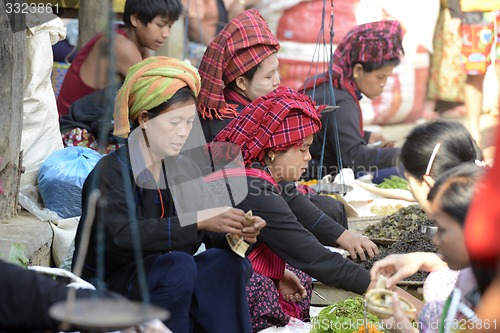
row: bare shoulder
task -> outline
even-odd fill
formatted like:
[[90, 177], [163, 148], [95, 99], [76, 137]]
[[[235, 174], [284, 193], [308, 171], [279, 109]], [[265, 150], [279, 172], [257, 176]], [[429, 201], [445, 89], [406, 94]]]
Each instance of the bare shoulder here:
[[114, 42], [115, 49], [116, 55], [116, 61], [117, 69], [120, 74], [125, 77], [129, 67], [138, 63], [144, 59], [139, 49], [136, 44], [126, 37], [118, 34]]
[[139, 52], [137, 45], [133, 43], [130, 39], [120, 34], [116, 34], [114, 42], [115, 48], [117, 52], [120, 51], [124, 51], [129, 52], [133, 50]]

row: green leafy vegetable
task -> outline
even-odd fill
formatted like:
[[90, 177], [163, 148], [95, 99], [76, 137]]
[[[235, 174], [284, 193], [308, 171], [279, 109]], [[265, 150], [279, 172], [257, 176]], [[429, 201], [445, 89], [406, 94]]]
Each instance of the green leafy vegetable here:
[[409, 189], [407, 180], [403, 178], [398, 176], [392, 175], [389, 179], [384, 177], [384, 181], [381, 183], [376, 185], [376, 187], [384, 189], [402, 189], [407, 190]]
[[[357, 297], [338, 302], [323, 309], [317, 316], [312, 318], [311, 325], [311, 333], [351, 333], [358, 330], [359, 326], [364, 325], [364, 298], [358, 295]], [[367, 313], [367, 321], [371, 323], [378, 323], [379, 321], [378, 317], [368, 312]]]

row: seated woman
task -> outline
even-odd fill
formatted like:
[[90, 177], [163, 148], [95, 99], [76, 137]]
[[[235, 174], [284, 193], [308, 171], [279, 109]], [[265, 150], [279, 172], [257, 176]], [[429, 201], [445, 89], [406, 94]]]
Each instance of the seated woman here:
[[[433, 238], [433, 242], [438, 248], [441, 256], [451, 269], [460, 270], [460, 274], [453, 290], [446, 301], [426, 302], [420, 315], [420, 326], [422, 332], [448, 332], [466, 327], [466, 321], [478, 319], [473, 310], [479, 303], [480, 294], [473, 270], [474, 270], [466, 248], [464, 236], [464, 225], [469, 205], [475, 192], [475, 186], [483, 169], [472, 162], [460, 165], [445, 172], [439, 177], [430, 192], [428, 198], [431, 204], [431, 216], [439, 229]], [[372, 275], [375, 279], [379, 274], [392, 274], [399, 270], [398, 263], [409, 262], [414, 258], [416, 254], [405, 254], [386, 257], [375, 264], [372, 269]], [[391, 331], [398, 332], [419, 332], [402, 312], [399, 307], [399, 302], [394, 303], [395, 315], [385, 321], [385, 327]]]
[[[277, 52], [280, 47], [278, 41], [269, 29], [266, 22], [256, 9], [245, 11], [231, 20], [208, 46], [201, 63], [199, 70], [202, 80], [200, 93], [197, 106], [201, 116], [201, 122], [206, 141], [209, 142], [237, 116], [245, 106], [257, 98], [263, 96], [277, 88], [280, 82]], [[308, 198], [331, 218], [347, 229], [347, 219], [345, 209], [340, 202], [329, 197], [307, 193]], [[283, 188], [287, 190], [287, 200], [291, 201], [299, 194], [293, 182], [282, 181]]]
[[[89, 246], [82, 277], [93, 282], [102, 277], [108, 288], [132, 299], [137, 299], [147, 293], [152, 303], [168, 309], [172, 317], [165, 324], [174, 332], [252, 332], [245, 288], [251, 269], [249, 262], [230, 251], [224, 233], [231, 233], [241, 236], [252, 244], [265, 223], [256, 213], [248, 221], [243, 210], [226, 207], [206, 209], [203, 199], [210, 196], [195, 165], [180, 152], [191, 130], [196, 113], [195, 103], [200, 84], [200, 78], [195, 68], [180, 60], [164, 57], [151, 57], [131, 67], [117, 97], [114, 118], [114, 135], [127, 138], [129, 143], [101, 159], [85, 181], [82, 197], [82, 219], [77, 231], [75, 257], [80, 250], [80, 244], [87, 217], [93, 221]], [[191, 200], [182, 200], [182, 194], [174, 190], [170, 184], [177, 179], [192, 180]], [[202, 240], [215, 248], [194, 256]], [[103, 196], [95, 207], [91, 203], [97, 187]], [[143, 150], [132, 148], [133, 138], [142, 138]], [[141, 279], [141, 271], [145, 267], [145, 281]], [[133, 247], [138, 242], [143, 248]], [[195, 199], [195, 193], [204, 194]]]
[[482, 152], [464, 125], [457, 121], [449, 120], [440, 120], [438, 119], [416, 126], [408, 135], [401, 149], [400, 156], [400, 160], [409, 183], [410, 189], [420, 206], [426, 213], [430, 212], [427, 196], [434, 184], [437, 177], [447, 170], [464, 163], [474, 162], [482, 160]]
[[206, 140], [208, 143], [240, 112], [242, 108], [255, 99], [268, 93], [275, 89], [280, 83], [278, 68], [279, 64], [277, 54], [280, 47], [278, 41], [269, 29], [265, 21], [256, 9], [251, 9], [243, 12], [230, 21], [207, 47], [200, 64], [199, 71], [202, 81], [200, 93], [198, 100], [198, 110], [202, 117], [201, 121]]
[[[212, 144], [216, 158], [227, 157], [224, 143], [228, 142], [240, 147], [247, 173], [239, 173], [233, 170], [226, 170], [207, 177], [207, 181], [214, 182], [229, 177], [242, 177], [248, 184], [248, 193], [238, 207], [244, 210], [251, 210], [266, 220], [267, 226], [260, 233], [257, 244], [248, 255], [252, 261], [255, 272], [247, 289], [249, 298], [254, 330], [274, 325], [285, 326], [290, 317], [281, 315], [287, 309], [280, 310], [278, 300], [285, 264], [304, 272], [327, 285], [361, 294], [365, 292], [370, 284], [368, 272], [352, 261], [328, 249], [323, 245], [349, 247], [348, 243], [354, 239], [359, 240], [351, 253], [365, 259], [365, 250], [370, 258], [379, 252], [377, 247], [365, 237], [353, 234], [334, 221], [303, 196], [297, 196], [287, 202], [286, 196], [288, 190], [278, 183], [283, 180], [290, 182], [298, 179], [307, 168], [307, 163], [310, 159], [309, 149], [313, 136], [321, 127], [319, 112], [322, 108], [317, 109], [315, 103], [309, 97], [284, 87], [279, 87], [272, 92], [253, 101], [217, 135]], [[300, 304], [303, 313], [308, 311], [308, 304]], [[296, 292], [300, 295], [300, 290], [295, 286]]]
[[[362, 113], [359, 102], [363, 94], [371, 99], [381, 95], [388, 78], [399, 63], [403, 54], [402, 39], [403, 35], [401, 25], [396, 21], [381, 21], [361, 25], [354, 28], [344, 37], [337, 47], [333, 55], [333, 66], [331, 70], [331, 76], [327, 73], [312, 79], [305, 86], [308, 95], [312, 96], [318, 104], [336, 105], [340, 107], [335, 114], [327, 114], [322, 119], [323, 126], [327, 129], [318, 133], [311, 147], [312, 158], [308, 178], [316, 178], [321, 175], [336, 174], [339, 170], [337, 154], [341, 155], [343, 167], [352, 168], [356, 177], [369, 173], [373, 173], [373, 182], [378, 183], [394, 174], [400, 174], [396, 168], [399, 149], [393, 147], [393, 143], [387, 142], [381, 133], [364, 131]], [[380, 147], [371, 147], [367, 144], [380, 143]], [[336, 143], [336, 134], [338, 135], [339, 152]], [[324, 162], [320, 165], [322, 156]], [[331, 90], [330, 79], [333, 85]]]
[[[460, 165], [482, 159], [481, 151], [464, 125], [456, 121], [439, 119], [416, 126], [408, 135], [401, 149], [400, 158], [411, 191], [420, 207], [429, 215], [431, 214], [430, 204], [427, 198], [429, 193], [433, 187], [437, 178], [446, 171]], [[446, 298], [454, 285], [458, 276], [456, 272], [446, 269], [447, 265], [440, 257], [433, 253], [424, 253], [418, 252], [400, 256], [392, 256], [396, 271], [387, 279], [386, 288], [392, 288], [398, 282], [420, 270], [431, 272], [431, 276], [438, 273], [440, 282], [432, 288], [434, 292], [432, 298], [437, 300]]]

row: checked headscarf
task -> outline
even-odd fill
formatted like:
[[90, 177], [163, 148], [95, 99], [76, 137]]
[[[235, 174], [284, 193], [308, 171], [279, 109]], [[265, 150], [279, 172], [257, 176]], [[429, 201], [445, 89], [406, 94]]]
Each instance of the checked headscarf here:
[[[400, 59], [404, 53], [402, 44], [403, 32], [399, 21], [389, 20], [375, 22], [368, 23], [357, 26], [350, 30], [338, 45], [333, 55], [332, 76], [332, 81], [334, 86], [339, 89], [347, 89], [351, 94], [355, 100], [358, 100], [353, 75], [353, 66], [357, 63], [375, 63], [380, 64], [387, 60]], [[325, 82], [328, 78], [328, 72], [314, 80], [310, 80], [305, 84], [305, 89], [311, 89], [313, 85], [319, 85]]]
[[227, 104], [224, 95], [224, 87], [254, 67], [258, 65], [265, 59], [279, 50], [279, 42], [269, 29], [265, 21], [256, 9], [251, 9], [243, 12], [231, 20], [207, 47], [200, 64], [199, 71], [202, 81], [201, 91], [198, 100], [198, 110], [204, 119], [223, 118], [233, 118], [237, 113], [235, 107]]
[[192, 90], [196, 97], [200, 89], [200, 77], [197, 71], [192, 65], [180, 60], [163, 56], [150, 57], [136, 64], [129, 69], [125, 80], [117, 94], [114, 112], [114, 135], [120, 137], [126, 138], [130, 132], [130, 121], [135, 121], [140, 113], [140, 111], [147, 111], [167, 101], [180, 89], [187, 86]]
[[357, 63], [382, 63], [389, 60], [396, 59], [400, 59], [404, 52], [402, 44], [403, 32], [399, 21], [389, 20], [363, 24], [358, 26], [350, 30], [337, 47], [333, 56], [333, 64], [332, 68], [334, 85], [339, 88], [343, 88], [343, 82], [348, 81], [353, 81], [353, 66]]
[[281, 86], [270, 93], [255, 100], [249, 104], [214, 138], [213, 142], [230, 142], [238, 145], [241, 150], [245, 165], [249, 165], [255, 161], [262, 162], [266, 152], [271, 149], [279, 151], [287, 150], [293, 146], [302, 144], [304, 138], [315, 133], [321, 129], [320, 112], [325, 106], [317, 108], [315, 103], [310, 97], [285, 87]]

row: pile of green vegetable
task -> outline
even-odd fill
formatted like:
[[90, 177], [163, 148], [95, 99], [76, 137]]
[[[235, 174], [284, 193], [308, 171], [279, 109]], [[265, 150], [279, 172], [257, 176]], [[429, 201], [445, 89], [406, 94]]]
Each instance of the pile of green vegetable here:
[[425, 213], [421, 209], [418, 205], [411, 205], [400, 209], [396, 213], [383, 217], [379, 222], [364, 229], [363, 234], [373, 239], [386, 239], [397, 240], [401, 239], [404, 232], [417, 232], [420, 225], [427, 225], [432, 224]]
[[[357, 297], [338, 302], [324, 308], [317, 316], [312, 318], [311, 323], [311, 333], [352, 333], [353, 331], [357, 331], [359, 326], [364, 325], [364, 298], [358, 295]], [[377, 324], [379, 321], [378, 317], [367, 311], [367, 322]]]
[[376, 187], [384, 189], [402, 189], [407, 190], [409, 189], [408, 182], [407, 180], [403, 178], [398, 176], [393, 175], [389, 178], [384, 178], [384, 181], [376, 185]]

